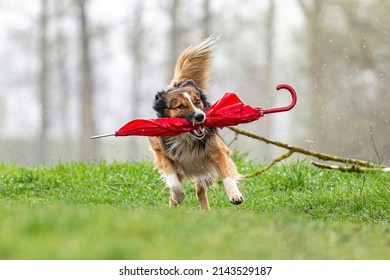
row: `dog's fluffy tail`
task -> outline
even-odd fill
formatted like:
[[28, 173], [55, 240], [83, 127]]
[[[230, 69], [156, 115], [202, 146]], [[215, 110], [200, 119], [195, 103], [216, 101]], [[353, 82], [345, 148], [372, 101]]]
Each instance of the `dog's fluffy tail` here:
[[212, 57], [212, 52], [218, 37], [211, 36], [204, 41], [194, 46], [190, 46], [183, 51], [180, 55], [177, 61], [173, 80], [171, 82], [169, 85], [171, 87], [177, 87], [187, 79], [191, 79], [203, 90], [207, 89], [210, 77], [209, 69], [210, 69]]

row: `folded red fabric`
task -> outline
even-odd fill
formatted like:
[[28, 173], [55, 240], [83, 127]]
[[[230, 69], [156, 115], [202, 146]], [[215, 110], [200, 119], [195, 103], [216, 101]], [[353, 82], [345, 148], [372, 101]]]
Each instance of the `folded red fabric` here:
[[129, 122], [115, 132], [115, 136], [127, 136], [131, 135], [148, 136], [172, 136], [191, 131], [200, 126], [216, 127], [221, 128], [228, 126], [232, 126], [257, 120], [263, 115], [261, 109], [256, 107], [252, 107], [243, 103], [235, 93], [226, 93], [223, 97], [206, 110], [206, 118], [204, 122], [199, 124], [194, 124], [183, 118], [167, 118], [145, 119], [137, 119]]

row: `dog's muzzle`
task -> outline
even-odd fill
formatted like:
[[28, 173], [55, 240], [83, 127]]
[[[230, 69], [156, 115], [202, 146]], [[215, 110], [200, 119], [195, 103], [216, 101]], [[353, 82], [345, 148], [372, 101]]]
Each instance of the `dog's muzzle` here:
[[[205, 135], [205, 128], [202, 126], [200, 126], [198, 127], [192, 131], [191, 130], [192, 135], [196, 137], [198, 139], [203, 139], [203, 138]], [[202, 112], [196, 112], [196, 113], [193, 118], [194, 120], [193, 124], [194, 123], [197, 124], [201, 123], [205, 121], [206, 117], [205, 113], [201, 111]]]

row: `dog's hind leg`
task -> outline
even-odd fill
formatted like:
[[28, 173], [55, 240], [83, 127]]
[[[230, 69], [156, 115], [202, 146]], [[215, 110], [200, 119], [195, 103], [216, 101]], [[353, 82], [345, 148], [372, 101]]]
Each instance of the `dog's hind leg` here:
[[201, 186], [197, 183], [195, 187], [196, 191], [196, 195], [201, 209], [204, 210], [210, 211], [209, 203], [207, 195], [207, 188]]
[[215, 180], [213, 178], [201, 179], [198, 178], [196, 181], [195, 188], [196, 192], [196, 196], [200, 205], [201, 210], [205, 210], [209, 211], [211, 210], [210, 208], [208, 199], [207, 194], [207, 188], [212, 185], [213, 185]]

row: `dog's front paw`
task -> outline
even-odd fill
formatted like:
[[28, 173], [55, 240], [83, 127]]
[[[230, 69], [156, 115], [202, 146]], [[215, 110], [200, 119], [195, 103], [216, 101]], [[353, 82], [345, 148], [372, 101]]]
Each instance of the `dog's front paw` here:
[[179, 187], [175, 188], [171, 188], [170, 193], [172, 201], [176, 204], [179, 204], [184, 201], [185, 196], [184, 191], [182, 187]]
[[244, 199], [242, 195], [237, 186], [236, 180], [232, 178], [228, 177], [223, 180], [223, 181], [226, 193], [228, 197], [230, 202], [235, 205], [239, 205], [240, 204], [244, 201]]
[[244, 199], [242, 195], [241, 194], [240, 192], [239, 194], [235, 195], [229, 197], [230, 202], [235, 205], [238, 205], [242, 203], [243, 201], [244, 203]]

